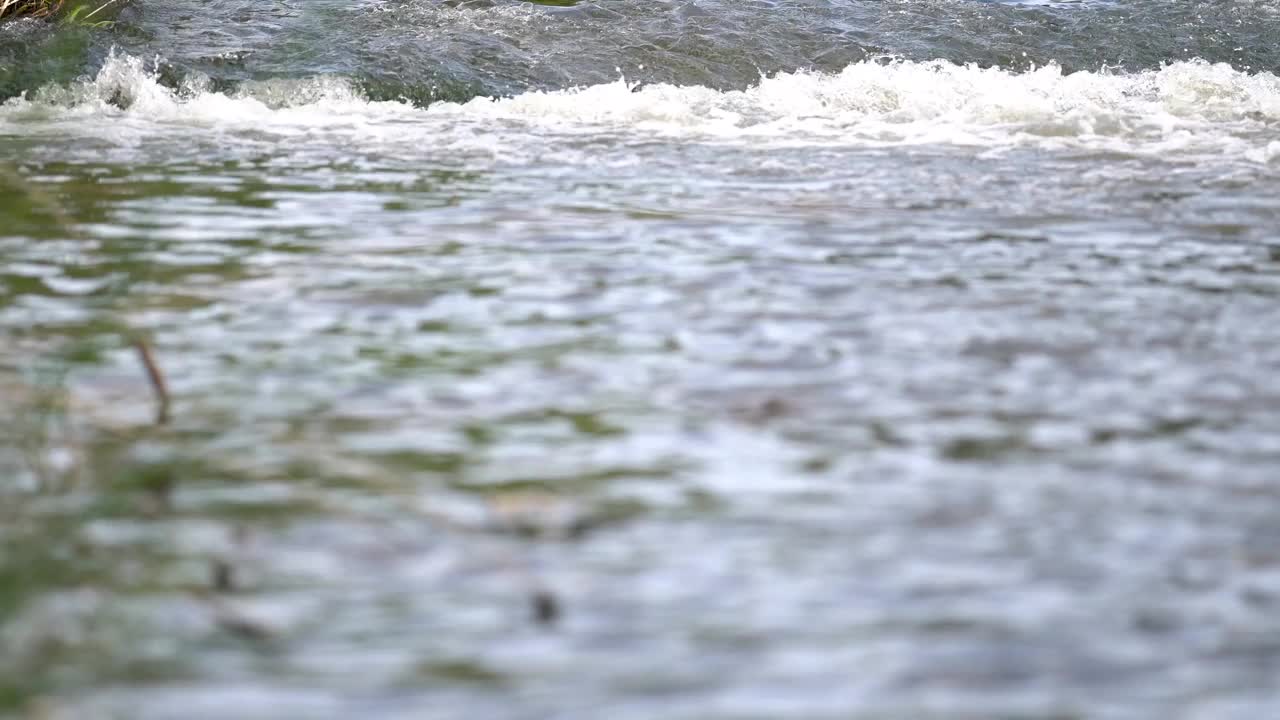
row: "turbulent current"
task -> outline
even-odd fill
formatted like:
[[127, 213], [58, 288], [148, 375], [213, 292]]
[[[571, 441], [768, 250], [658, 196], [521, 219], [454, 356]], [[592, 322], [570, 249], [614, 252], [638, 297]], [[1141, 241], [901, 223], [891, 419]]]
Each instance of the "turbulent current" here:
[[[109, 7], [102, 27], [24, 19], [0, 24], [0, 716], [210, 720], [217, 718], [730, 718], [1244, 720], [1280, 717], [1280, 4], [1261, 0], [999, 2], [970, 0], [134, 0]], [[161, 367], [170, 400], [163, 420], [133, 337]]]

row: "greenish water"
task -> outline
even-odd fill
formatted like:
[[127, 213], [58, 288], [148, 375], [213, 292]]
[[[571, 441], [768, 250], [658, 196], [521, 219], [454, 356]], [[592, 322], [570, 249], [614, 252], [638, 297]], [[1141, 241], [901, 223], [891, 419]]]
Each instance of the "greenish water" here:
[[[1280, 208], [1280, 16], [1266, 3], [723, 2], [135, 1], [99, 31], [22, 21], [0, 27], [0, 717], [100, 718], [781, 718], [1261, 718], [1276, 714], [1280, 672]], [[165, 422], [133, 340], [146, 338], [172, 395]]]

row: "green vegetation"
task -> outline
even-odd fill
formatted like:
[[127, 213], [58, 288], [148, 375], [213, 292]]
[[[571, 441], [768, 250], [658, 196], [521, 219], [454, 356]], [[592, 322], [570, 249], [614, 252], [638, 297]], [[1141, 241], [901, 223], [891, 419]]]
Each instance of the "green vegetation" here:
[[69, 3], [65, 0], [0, 0], [0, 18], [24, 16], [37, 17], [60, 17], [71, 22], [94, 25], [103, 23], [100, 14], [110, 7], [117, 4], [120, 0], [106, 0], [91, 4], [77, 3]]

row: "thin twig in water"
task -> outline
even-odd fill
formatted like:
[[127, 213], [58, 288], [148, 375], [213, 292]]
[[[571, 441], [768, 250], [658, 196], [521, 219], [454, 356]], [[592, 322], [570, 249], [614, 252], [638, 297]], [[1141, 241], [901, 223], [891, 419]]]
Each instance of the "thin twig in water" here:
[[158, 402], [156, 424], [165, 424], [169, 419], [170, 396], [164, 376], [157, 363], [149, 345], [143, 338], [134, 338], [133, 343], [145, 368]]
[[86, 20], [86, 21], [92, 18], [96, 15], [103, 10], [119, 1], [120, 0], [109, 0], [91, 12], [82, 19]]

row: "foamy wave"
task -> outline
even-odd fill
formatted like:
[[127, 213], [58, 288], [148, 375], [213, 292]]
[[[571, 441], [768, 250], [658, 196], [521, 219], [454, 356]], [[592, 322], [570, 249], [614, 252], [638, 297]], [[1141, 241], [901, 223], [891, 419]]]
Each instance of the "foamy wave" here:
[[775, 143], [1031, 145], [1114, 149], [1135, 152], [1224, 152], [1264, 164], [1277, 160], [1275, 140], [1280, 124], [1280, 78], [1268, 73], [1248, 74], [1227, 66], [1191, 61], [1139, 73], [1065, 73], [1053, 66], [1022, 73], [937, 62], [882, 61], [857, 63], [834, 75], [802, 72], [772, 76], [741, 92], [666, 85], [636, 87], [624, 81], [556, 92], [530, 92], [506, 99], [477, 99], [463, 104], [439, 103], [423, 110], [401, 102], [369, 102], [348, 82], [337, 77], [246, 83], [230, 94], [215, 92], [197, 78], [176, 91], [164, 86], [135, 58], [115, 56], [94, 77], [67, 87], [50, 87], [0, 106], [0, 125], [101, 116], [123, 118], [155, 128], [196, 125], [295, 133], [327, 128], [357, 136], [391, 134], [401, 137], [517, 133], [521, 125], [533, 132], [600, 132], [650, 134], [708, 140], [744, 138]]
[[433, 112], [496, 118], [516, 118], [728, 135], [772, 135], [893, 142], [957, 141], [985, 143], [1027, 138], [1070, 138], [1115, 137], [1152, 141], [1201, 130], [1211, 135], [1272, 125], [1280, 121], [1280, 78], [1270, 74], [1245, 74], [1225, 65], [1185, 61], [1144, 73], [1064, 73], [1055, 65], [1023, 73], [937, 62], [892, 61], [855, 63], [836, 75], [800, 72], [769, 77], [745, 91], [720, 92], [706, 88], [659, 85], [636, 88], [622, 82], [558, 92], [532, 92], [504, 100], [479, 99], [460, 105], [432, 107]]
[[101, 118], [118, 118], [147, 121], [156, 125], [192, 125], [215, 126], [229, 129], [252, 128], [282, 131], [369, 124], [421, 113], [406, 104], [393, 102], [369, 102], [347, 80], [336, 77], [320, 77], [302, 80], [273, 80], [245, 83], [232, 93], [211, 92], [208, 78], [190, 77], [176, 90], [162, 85], [148, 65], [136, 57], [112, 55], [93, 79], [86, 79], [67, 86], [50, 86], [0, 105], [0, 129], [5, 122], [30, 122]]

